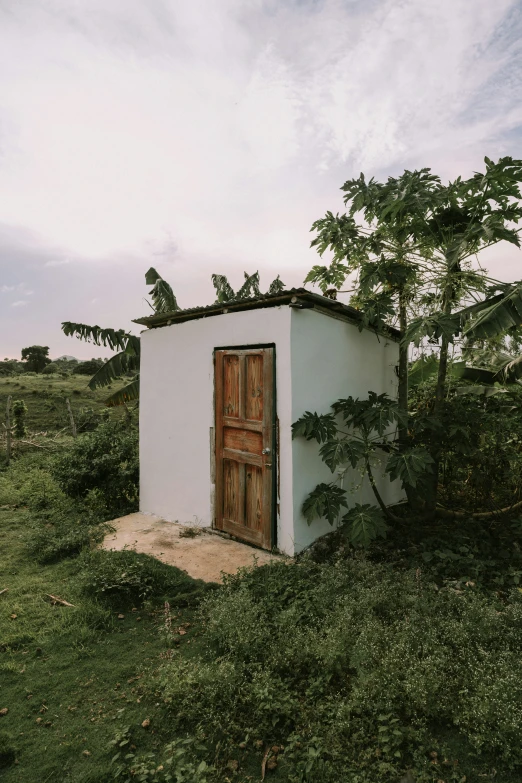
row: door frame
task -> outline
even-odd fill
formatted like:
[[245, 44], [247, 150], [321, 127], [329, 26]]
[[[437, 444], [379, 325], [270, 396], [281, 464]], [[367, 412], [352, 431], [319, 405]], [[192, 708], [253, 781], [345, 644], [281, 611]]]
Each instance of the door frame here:
[[[218, 462], [216, 451], [217, 444], [216, 431], [216, 352], [226, 350], [251, 350], [271, 348], [273, 352], [272, 393], [272, 423], [271, 421], [273, 452], [272, 466], [271, 509], [271, 549], [277, 548], [277, 518], [279, 475], [279, 435], [278, 426], [277, 401], [276, 343], [256, 343], [254, 344], [228, 345], [215, 346], [213, 350], [213, 366], [214, 370], [213, 389], [213, 413], [214, 435], [212, 448], [213, 452], [213, 462], [217, 469]], [[214, 506], [212, 517], [212, 527], [216, 530], [216, 507]], [[213, 478], [216, 483], [218, 479], [217, 471]], [[249, 542], [242, 542], [255, 547], [256, 545]]]

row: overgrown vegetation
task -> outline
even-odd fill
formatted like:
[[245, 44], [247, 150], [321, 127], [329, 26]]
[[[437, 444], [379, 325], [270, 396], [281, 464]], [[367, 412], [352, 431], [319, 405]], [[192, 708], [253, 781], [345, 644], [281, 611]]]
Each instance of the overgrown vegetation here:
[[65, 493], [73, 498], [84, 499], [93, 493], [103, 504], [108, 513], [113, 516], [137, 510], [138, 504], [139, 470], [137, 427], [127, 421], [123, 427], [121, 422], [108, 421], [99, 425], [97, 429], [86, 434], [55, 458], [52, 464], [52, 473]]
[[[488, 444], [490, 478], [503, 459], [505, 469], [514, 451], [518, 459], [504, 488], [514, 490], [505, 508], [514, 509], [519, 501], [518, 430], [510, 440], [516, 444], [493, 458], [492, 441], [499, 438], [500, 417], [485, 412], [479, 401], [467, 406], [467, 422], [456, 422], [455, 413], [459, 407], [450, 381], [459, 378], [483, 384], [458, 388], [458, 393], [488, 396], [500, 390], [484, 384], [518, 384], [522, 363], [519, 355], [522, 302], [519, 283], [506, 284], [488, 277], [479, 260], [482, 251], [504, 241], [520, 246], [517, 224], [522, 216], [521, 195], [522, 161], [506, 157], [496, 163], [485, 157], [485, 171], [465, 180], [459, 178], [445, 186], [429, 169], [408, 172], [383, 184], [361, 176], [342, 185], [349, 213], [339, 216], [329, 212], [311, 228], [318, 233], [312, 243], [322, 256], [328, 249], [333, 255], [330, 266], [314, 266], [306, 280], [317, 283], [325, 294], [335, 297], [348, 278], [352, 304], [361, 310], [361, 326], [383, 332], [391, 322], [400, 328], [397, 402], [369, 390], [367, 400], [331, 400], [333, 413], [305, 412], [294, 425], [294, 436], [318, 440], [321, 458], [338, 477], [316, 486], [302, 508], [309, 521], [322, 516], [332, 523], [339, 521], [345, 494], [339, 485], [347, 470], [362, 465], [378, 505], [361, 507], [343, 520], [350, 527], [353, 543], [367, 544], [385, 531], [382, 518], [397, 522], [397, 514], [383, 502], [373, 472], [379, 462], [391, 478], [400, 480], [412, 512], [432, 519], [437, 515], [460, 513], [441, 506], [442, 484], [449, 488], [453, 449], [459, 451], [461, 502], [471, 514], [495, 514], [502, 510], [489, 493], [486, 507], [468, 507], [479, 495], [466, 493], [467, 483], [461, 476], [472, 469], [466, 459], [477, 462], [477, 432]], [[468, 360], [484, 360], [498, 340], [510, 354], [502, 357], [497, 349], [493, 368], [469, 365]], [[409, 401], [410, 378], [433, 378], [433, 382], [422, 387], [423, 396]], [[511, 395], [511, 409], [519, 421], [520, 395], [516, 392]], [[411, 363], [411, 348], [415, 346], [420, 357]], [[476, 426], [471, 424], [473, 406]]]
[[471, 585], [456, 589], [448, 584], [437, 585], [429, 568], [400, 571], [351, 556], [326, 565], [309, 562], [271, 565], [228, 579], [224, 588], [204, 602], [201, 613], [207, 647], [197, 659], [186, 662], [180, 652], [162, 665], [155, 678], [155, 695], [166, 703], [172, 724], [178, 731], [200, 732], [241, 763], [255, 747], [261, 757], [266, 751], [276, 760], [282, 780], [301, 783], [348, 780], [358, 783], [397, 780], [410, 768], [415, 782], [476, 781], [499, 774], [510, 780], [508, 770], [522, 764], [519, 735], [522, 725], [519, 648], [521, 641], [522, 597], [517, 589], [504, 593], [502, 598], [477, 592]]

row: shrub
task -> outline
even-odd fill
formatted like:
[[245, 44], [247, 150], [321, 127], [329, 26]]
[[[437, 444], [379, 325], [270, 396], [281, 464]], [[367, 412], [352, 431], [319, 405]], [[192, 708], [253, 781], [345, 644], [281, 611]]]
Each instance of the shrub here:
[[61, 507], [65, 499], [65, 496], [60, 487], [49, 471], [44, 468], [36, 467], [32, 468], [28, 468], [24, 471], [22, 480], [19, 485], [19, 497], [22, 504], [26, 505], [33, 511], [55, 510]]
[[81, 566], [81, 575], [82, 589], [85, 594], [115, 606], [136, 605], [154, 597], [168, 597], [171, 603], [192, 604], [207, 588], [204, 583], [194, 580], [181, 570], [163, 563], [150, 556], [130, 550], [114, 551], [94, 550], [82, 553]]
[[50, 363], [42, 369], [42, 374], [46, 375], [50, 375], [58, 373], [60, 369], [58, 365], [54, 363]]
[[104, 500], [108, 513], [116, 516], [136, 510], [138, 506], [139, 478], [138, 443], [138, 433], [136, 428], [109, 421], [101, 425], [93, 432], [81, 436], [53, 463], [52, 470], [54, 476], [66, 494], [73, 498], [81, 499], [86, 497], [90, 490], [95, 489]]
[[12, 404], [12, 409], [14, 429], [14, 437], [20, 439], [24, 437], [27, 432], [25, 424], [25, 420], [27, 412], [27, 407], [23, 400], [15, 400]]
[[97, 371], [104, 363], [102, 360], [93, 359], [84, 361], [75, 366], [73, 370], [73, 374], [88, 375], [93, 376]]
[[100, 424], [109, 421], [110, 415], [108, 409], [104, 410], [95, 410], [92, 408], [81, 408], [75, 415], [76, 424], [78, 432], [91, 432], [97, 429]]
[[[298, 564], [271, 564], [226, 580], [224, 588], [204, 600], [201, 610], [205, 650], [185, 667], [178, 658], [163, 664], [153, 686], [170, 708], [175, 726], [189, 731], [203, 724], [208, 737], [231, 747], [242, 741], [249, 730], [266, 745], [283, 744], [288, 765], [282, 778], [296, 783], [347, 780], [363, 783], [398, 780], [408, 767], [417, 782], [472, 779], [492, 766], [505, 769], [522, 765], [522, 752], [519, 739], [522, 728], [522, 595], [516, 589], [501, 603], [497, 596], [480, 595], [471, 588], [438, 588], [418, 571], [400, 573], [358, 558], [331, 565], [320, 565], [305, 561]], [[442, 759], [459, 759], [458, 778], [442, 767]]]
[[27, 551], [37, 563], [46, 564], [57, 562], [65, 558], [78, 556], [85, 547], [89, 547], [92, 542], [103, 540], [104, 532], [101, 528], [96, 529], [91, 527], [79, 524], [62, 524], [51, 527], [37, 527], [31, 530], [28, 538]]
[[13, 375], [16, 371], [16, 363], [13, 361], [6, 360], [8, 361], [0, 361], [0, 375]]

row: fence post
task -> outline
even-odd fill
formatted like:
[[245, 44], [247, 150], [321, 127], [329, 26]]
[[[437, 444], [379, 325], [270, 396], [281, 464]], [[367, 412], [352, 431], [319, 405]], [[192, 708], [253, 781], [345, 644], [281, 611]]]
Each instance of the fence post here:
[[77, 432], [76, 425], [73, 414], [69, 399], [70, 398], [66, 398], [66, 403], [69, 415], [71, 427], [73, 438], [77, 438]]
[[10, 410], [12, 397], [8, 396], [7, 400], [6, 413], [6, 425], [5, 423], [6, 431], [6, 460], [8, 466], [10, 464], [11, 452], [11, 435]]

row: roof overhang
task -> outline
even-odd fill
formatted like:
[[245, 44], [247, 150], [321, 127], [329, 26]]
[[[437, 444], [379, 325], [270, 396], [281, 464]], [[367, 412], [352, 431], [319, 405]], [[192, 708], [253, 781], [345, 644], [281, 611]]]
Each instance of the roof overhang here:
[[[235, 312], [286, 305], [296, 309], [314, 309], [325, 314], [345, 320], [360, 326], [363, 319], [362, 312], [339, 301], [300, 288], [273, 294], [269, 294], [254, 298], [223, 303], [216, 303], [209, 306], [193, 308], [165, 313], [160, 313], [136, 319], [132, 322], [151, 328], [157, 328], [182, 323], [187, 321]], [[400, 339], [400, 332], [393, 327], [387, 327], [378, 332], [395, 340]]]

